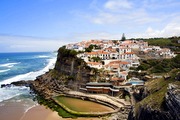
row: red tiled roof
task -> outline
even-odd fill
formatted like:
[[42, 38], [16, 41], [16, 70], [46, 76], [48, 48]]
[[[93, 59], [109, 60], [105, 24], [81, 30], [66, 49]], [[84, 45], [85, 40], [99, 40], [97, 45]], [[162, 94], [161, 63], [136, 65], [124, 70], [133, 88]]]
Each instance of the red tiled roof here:
[[121, 62], [119, 63], [121, 64], [129, 64], [129, 62], [123, 61]]
[[124, 78], [114, 77], [110, 79], [112, 80], [110, 81], [124, 81], [125, 79]]
[[87, 62], [87, 64], [96, 65], [102, 65], [102, 63], [96, 62]]

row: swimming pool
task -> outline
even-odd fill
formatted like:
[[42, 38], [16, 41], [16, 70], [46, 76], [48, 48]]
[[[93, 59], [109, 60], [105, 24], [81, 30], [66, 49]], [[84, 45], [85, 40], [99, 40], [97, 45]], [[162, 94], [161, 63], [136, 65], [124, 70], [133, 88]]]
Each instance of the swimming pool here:
[[127, 84], [138, 85], [144, 85], [144, 81], [140, 80], [136, 81], [128, 81]]

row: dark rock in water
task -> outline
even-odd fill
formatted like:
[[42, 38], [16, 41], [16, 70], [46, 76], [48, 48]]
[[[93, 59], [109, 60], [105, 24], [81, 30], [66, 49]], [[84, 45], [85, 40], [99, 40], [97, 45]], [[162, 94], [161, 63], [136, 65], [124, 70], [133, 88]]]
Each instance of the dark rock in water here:
[[2, 84], [1, 87], [1, 88], [6, 87], [6, 84]]
[[1, 88], [7, 87], [11, 87], [11, 84], [3, 84], [2, 83]]
[[17, 86], [24, 86], [29, 87], [32, 82], [33, 81], [28, 80], [30, 81], [26, 81], [22, 80], [22, 81], [13, 82], [10, 84]]

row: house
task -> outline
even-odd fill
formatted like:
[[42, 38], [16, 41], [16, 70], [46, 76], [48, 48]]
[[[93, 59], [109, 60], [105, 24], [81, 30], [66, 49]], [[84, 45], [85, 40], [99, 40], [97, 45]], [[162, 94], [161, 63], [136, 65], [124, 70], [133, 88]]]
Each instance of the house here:
[[88, 82], [90, 83], [86, 83], [86, 91], [90, 93], [98, 93], [109, 94], [113, 94], [111, 95], [116, 94], [119, 92], [119, 89], [114, 89], [112, 83], [104, 83], [92, 82]]
[[161, 57], [166, 58], [171, 58], [175, 57], [174, 51], [173, 53], [169, 48], [162, 48], [162, 49], [158, 51], [158, 53]]
[[118, 86], [122, 85], [125, 79], [120, 77], [112, 77], [110, 80], [110, 82], [113, 84], [111, 85]]
[[87, 62], [87, 64], [89, 67], [98, 68], [96, 69], [101, 69], [103, 67], [102, 63], [96, 62]]

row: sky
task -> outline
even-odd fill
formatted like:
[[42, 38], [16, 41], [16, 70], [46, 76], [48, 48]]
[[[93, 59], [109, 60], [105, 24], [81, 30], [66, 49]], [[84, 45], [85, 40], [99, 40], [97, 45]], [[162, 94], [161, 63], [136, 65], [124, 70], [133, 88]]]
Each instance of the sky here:
[[142, 38], [163, 37], [180, 36], [180, 0], [0, 0], [0, 52], [24, 52], [47, 51], [52, 51], [56, 50], [61, 46], [69, 43], [73, 43], [78, 42], [83, 40], [98, 39], [121, 39], [123, 33], [125, 33], [126, 38]]

